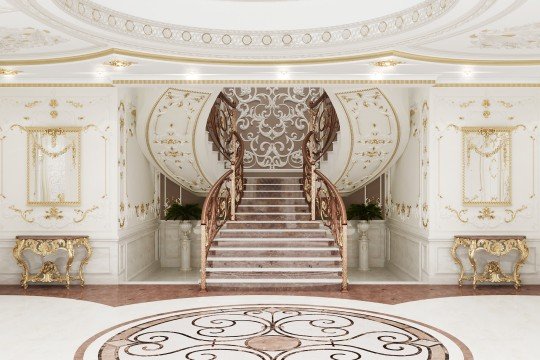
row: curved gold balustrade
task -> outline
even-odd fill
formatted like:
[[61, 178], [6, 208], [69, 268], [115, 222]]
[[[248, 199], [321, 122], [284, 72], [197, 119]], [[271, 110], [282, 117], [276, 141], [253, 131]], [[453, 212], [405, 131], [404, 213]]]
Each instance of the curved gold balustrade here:
[[325, 226], [329, 227], [336, 243], [339, 248], [342, 261], [342, 291], [346, 291], [348, 286], [347, 273], [347, 218], [345, 205], [337, 189], [332, 182], [317, 169], [321, 159], [327, 153], [339, 130], [339, 121], [335, 110], [327, 94], [323, 93], [319, 98], [309, 104], [311, 114], [310, 129], [303, 143], [302, 149], [303, 157], [303, 189], [304, 195], [310, 207], [312, 220], [321, 219]]
[[206, 264], [209, 249], [220, 228], [229, 220], [234, 220], [237, 207], [242, 198], [244, 190], [244, 145], [236, 130], [236, 123], [237, 115], [235, 102], [227, 98], [224, 94], [220, 93], [211, 111], [207, 125], [207, 129], [212, 140], [220, 152], [230, 163], [230, 169], [214, 184], [205, 200], [202, 211], [201, 224], [201, 289], [206, 290]]

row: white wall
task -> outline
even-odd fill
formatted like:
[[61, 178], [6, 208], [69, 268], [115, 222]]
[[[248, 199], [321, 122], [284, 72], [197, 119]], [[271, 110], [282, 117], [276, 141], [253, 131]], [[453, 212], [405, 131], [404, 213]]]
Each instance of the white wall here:
[[[530, 251], [528, 260], [522, 271], [524, 283], [540, 283], [537, 261], [540, 238], [537, 188], [539, 160], [538, 151], [538, 128], [540, 117], [540, 92], [536, 89], [503, 87], [481, 88], [459, 88], [416, 89], [411, 91], [411, 132], [408, 145], [402, 156], [389, 173], [389, 204], [388, 225], [390, 233], [390, 263], [420, 280], [432, 283], [456, 283], [458, 269], [450, 255], [454, 235], [526, 235]], [[507, 206], [488, 206], [494, 218], [482, 218], [479, 213], [485, 206], [465, 206], [462, 202], [462, 127], [516, 127], [512, 133], [512, 204]], [[508, 272], [517, 254], [513, 253], [501, 261]], [[488, 259], [484, 254], [478, 254], [480, 266]], [[464, 264], [468, 263], [465, 254], [461, 252]]]
[[[112, 88], [1, 88], [0, 96], [0, 178], [0, 283], [17, 283], [20, 278], [21, 270], [13, 259], [11, 251], [14, 245], [16, 235], [89, 235], [95, 252], [85, 271], [87, 283], [115, 283], [118, 277], [117, 193], [116, 186], [117, 161], [116, 157], [117, 141], [115, 112], [116, 102], [116, 90]], [[50, 206], [28, 206], [26, 200], [26, 142], [26, 133], [17, 126], [27, 127], [38, 126], [63, 127], [70, 126], [86, 127], [81, 136], [81, 205], [76, 207], [58, 205], [62, 218], [46, 218]], [[33, 255], [30, 259], [33, 269], [39, 268], [40, 258]], [[78, 251], [77, 258], [83, 254]], [[73, 270], [79, 265], [74, 263]], [[85, 211], [87, 217], [81, 217]]]
[[159, 175], [150, 164], [140, 149], [136, 133], [138, 96], [134, 89], [120, 88], [119, 92], [118, 113], [118, 121], [117, 125], [119, 137], [118, 150], [119, 157], [118, 186], [119, 199], [118, 203], [119, 215], [118, 221], [119, 233], [120, 281], [127, 281], [142, 273], [151, 271], [159, 265], [158, 233]]

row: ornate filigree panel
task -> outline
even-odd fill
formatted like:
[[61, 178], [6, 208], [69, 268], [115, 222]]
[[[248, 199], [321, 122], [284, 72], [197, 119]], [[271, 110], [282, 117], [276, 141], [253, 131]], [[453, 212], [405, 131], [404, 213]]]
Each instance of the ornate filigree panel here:
[[24, 49], [40, 47], [51, 46], [68, 41], [65, 38], [51, 34], [48, 30], [37, 29], [29, 27], [25, 28], [12, 28], [0, 27], [0, 53], [4, 54], [7, 53], [14, 53]]
[[239, 111], [238, 126], [238, 131], [246, 145], [244, 161], [246, 169], [302, 169], [302, 154], [301, 149], [302, 143], [308, 131], [308, 102], [320, 96], [321, 88], [297, 87], [284, 88], [272, 87], [259, 88], [245, 87], [240, 88], [227, 88], [223, 91], [230, 97], [238, 100], [237, 110]]
[[400, 125], [397, 113], [388, 99], [380, 89], [376, 88], [368, 89], [336, 94], [346, 112], [352, 134], [353, 146], [346, 169], [335, 184], [341, 192], [349, 193], [365, 185], [385, 171], [394, 158], [400, 143]]
[[517, 26], [501, 29], [484, 29], [474, 34], [470, 35], [470, 40], [473, 47], [485, 49], [536, 49], [540, 48], [540, 22], [536, 22], [525, 25]]
[[463, 154], [462, 193], [463, 205], [511, 205], [512, 194], [511, 189], [512, 182], [511, 171], [511, 138], [514, 127], [496, 128], [477, 128], [465, 127], [461, 129], [463, 138], [462, 147]]
[[196, 193], [207, 192], [210, 188], [210, 183], [204, 176], [199, 166], [194, 148], [194, 138], [195, 126], [203, 108], [211, 94], [209, 93], [169, 88], [158, 98], [151, 111], [146, 124], [144, 138], [152, 160], [159, 168], [161, 172], [184, 187]]
[[317, 359], [385, 359], [436, 360], [464, 358], [464, 352], [469, 352], [464, 345], [440, 332], [409, 320], [383, 314], [359, 310], [316, 306], [288, 305], [239, 305], [179, 311], [152, 316], [115, 327], [79, 349], [78, 353], [85, 357], [101, 359], [136, 359], [144, 357], [168, 357], [192, 359], [204, 358], [213, 359], [278, 359], [282, 360]]

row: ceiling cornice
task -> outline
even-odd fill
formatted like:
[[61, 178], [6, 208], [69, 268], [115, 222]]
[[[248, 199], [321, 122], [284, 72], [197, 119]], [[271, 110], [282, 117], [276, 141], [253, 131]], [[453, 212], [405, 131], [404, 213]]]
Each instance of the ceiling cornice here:
[[53, 64], [86, 61], [108, 56], [128, 56], [136, 58], [160, 61], [217, 65], [244, 66], [300, 65], [305, 64], [330, 64], [351, 62], [369, 60], [388, 57], [398, 57], [404, 59], [433, 63], [461, 65], [496, 66], [540, 66], [540, 58], [536, 59], [516, 59], [512, 60], [498, 59], [471, 59], [449, 58], [417, 54], [394, 50], [345, 56], [307, 59], [264, 60], [254, 59], [227, 59], [199, 58], [160, 54], [156, 54], [144, 52], [113, 48], [84, 54], [51, 58], [0, 60], [0, 66], [48, 65]]

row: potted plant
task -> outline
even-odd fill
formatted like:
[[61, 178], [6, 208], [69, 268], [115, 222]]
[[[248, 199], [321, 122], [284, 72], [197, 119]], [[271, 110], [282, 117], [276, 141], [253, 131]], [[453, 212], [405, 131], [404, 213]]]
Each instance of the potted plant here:
[[190, 240], [188, 235], [192, 228], [191, 220], [200, 220], [201, 218], [202, 210], [198, 204], [189, 204], [183, 205], [179, 203], [173, 203], [167, 208], [165, 218], [167, 220], [181, 220], [179, 227], [180, 233], [180, 255], [181, 259], [180, 270], [187, 271], [191, 269], [190, 262]]
[[368, 240], [367, 236], [367, 232], [369, 228], [369, 221], [377, 219], [383, 219], [382, 209], [378, 203], [372, 202], [371, 201], [363, 204], [351, 204], [347, 209], [347, 218], [350, 220], [359, 220], [358, 227], [358, 231], [361, 232], [361, 236], [359, 240], [359, 270], [364, 271], [369, 270]]

